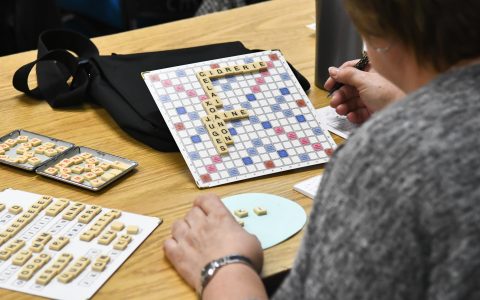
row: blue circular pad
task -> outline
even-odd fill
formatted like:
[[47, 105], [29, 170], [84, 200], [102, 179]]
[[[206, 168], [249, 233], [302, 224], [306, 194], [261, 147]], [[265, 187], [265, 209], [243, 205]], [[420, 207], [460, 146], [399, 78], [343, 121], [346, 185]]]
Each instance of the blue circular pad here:
[[[240, 194], [228, 197], [222, 199], [224, 203], [232, 214], [239, 209], [243, 209], [248, 211], [248, 216], [244, 218], [239, 218], [235, 216], [235, 218], [244, 222], [244, 229], [248, 232], [257, 236], [261, 244], [263, 249], [267, 249], [284, 241], [295, 234], [302, 229], [306, 222], [307, 217], [305, 211], [301, 206], [294, 202], [285, 198], [275, 195], [260, 193], [248, 193], [244, 194]], [[262, 216], [257, 216], [253, 211], [255, 207], [261, 207], [267, 210], [267, 214]]]

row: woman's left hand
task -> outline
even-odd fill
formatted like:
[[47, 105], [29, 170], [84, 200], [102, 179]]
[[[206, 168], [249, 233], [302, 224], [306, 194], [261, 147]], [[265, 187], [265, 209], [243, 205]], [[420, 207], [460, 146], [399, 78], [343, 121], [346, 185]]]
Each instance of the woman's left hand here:
[[201, 271], [205, 265], [213, 260], [229, 255], [242, 255], [251, 259], [259, 273], [263, 264], [263, 253], [258, 239], [244, 230], [227, 209], [218, 196], [211, 194], [202, 195], [195, 199], [193, 207], [187, 214], [183, 220], [177, 220], [172, 227], [172, 237], [164, 242], [164, 249], [166, 256], [178, 272], [184, 279], [187, 283], [198, 291], [200, 287], [200, 275]]

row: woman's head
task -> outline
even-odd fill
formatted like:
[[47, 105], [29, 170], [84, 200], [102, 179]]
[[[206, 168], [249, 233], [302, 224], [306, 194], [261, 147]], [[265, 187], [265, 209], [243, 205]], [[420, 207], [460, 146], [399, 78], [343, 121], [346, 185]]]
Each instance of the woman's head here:
[[437, 72], [442, 72], [463, 61], [469, 60], [480, 57], [480, 4], [480, 0], [465, 0], [461, 1], [451, 0], [344, 0], [346, 8], [356, 26], [370, 48], [375, 47], [378, 51], [373, 54], [381, 67], [385, 68], [385, 72], [389, 72], [388, 65], [383, 65], [382, 49], [385, 55], [394, 48], [399, 46], [401, 51], [408, 52], [419, 67], [433, 70]]
[[412, 51], [419, 65], [428, 65], [439, 71], [443, 71], [460, 62], [480, 56], [480, 0], [465, 0], [461, 1], [453, 0], [344, 0], [347, 9], [359, 31], [366, 39], [373, 38], [381, 38], [392, 43], [399, 43]]

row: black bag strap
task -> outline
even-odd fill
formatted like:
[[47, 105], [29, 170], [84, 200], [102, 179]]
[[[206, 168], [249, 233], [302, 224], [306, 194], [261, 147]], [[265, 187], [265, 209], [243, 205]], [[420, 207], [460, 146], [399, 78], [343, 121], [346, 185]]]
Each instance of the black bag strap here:
[[[46, 99], [49, 104], [53, 107], [65, 107], [78, 105], [86, 99], [85, 95], [87, 91], [89, 82], [89, 76], [87, 66], [90, 58], [99, 55], [98, 48], [86, 37], [73, 31], [67, 30], [50, 30], [42, 33], [39, 38], [37, 60], [23, 66], [15, 72], [13, 79], [13, 84], [16, 89], [23, 92], [28, 95], [38, 99]], [[28, 76], [35, 65], [36, 67], [38, 87], [31, 89], [28, 85]], [[71, 84], [67, 84], [71, 76], [73, 78]]]

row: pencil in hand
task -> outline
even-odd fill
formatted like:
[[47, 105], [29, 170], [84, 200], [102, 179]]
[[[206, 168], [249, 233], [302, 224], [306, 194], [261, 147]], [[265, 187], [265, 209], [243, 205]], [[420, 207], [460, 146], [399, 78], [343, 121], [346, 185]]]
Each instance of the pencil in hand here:
[[[369, 62], [369, 59], [366, 52], [364, 50], [362, 58], [354, 65], [354, 68], [358, 69], [363, 71], [365, 69]], [[328, 95], [327, 96], [327, 97], [331, 97], [335, 91], [336, 91], [341, 88], [344, 84], [339, 82], [336, 82], [333, 88], [330, 90]]]

